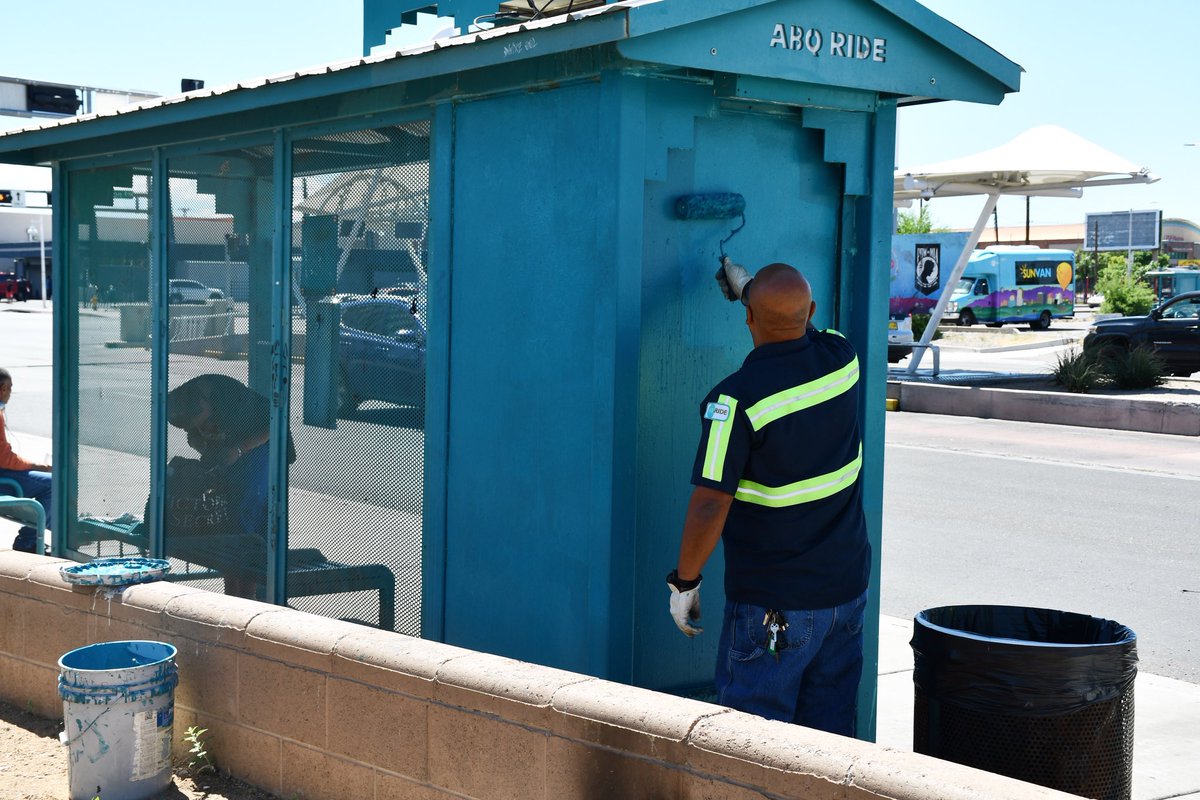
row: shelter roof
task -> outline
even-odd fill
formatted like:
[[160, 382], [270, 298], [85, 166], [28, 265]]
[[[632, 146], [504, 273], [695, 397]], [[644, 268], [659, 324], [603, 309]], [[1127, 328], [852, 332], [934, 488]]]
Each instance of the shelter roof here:
[[1159, 180], [1148, 169], [1115, 154], [1076, 134], [1054, 125], [1044, 125], [1027, 130], [1004, 145], [974, 154], [929, 165], [897, 168], [894, 180], [894, 196], [898, 203], [920, 198], [990, 194], [1074, 196], [1075, 192], [1087, 187], [1128, 183], [1149, 183]]
[[[109, 111], [74, 117], [0, 135], [0, 156], [12, 163], [37, 163], [198, 138], [175, 130], [169, 137], [150, 133], [154, 129], [262, 112], [238, 129], [243, 132], [287, 125], [289, 120], [267, 110], [291, 107], [307, 122], [318, 121], [312, 101], [427, 79], [453, 80], [473, 70], [609, 45], [623, 65], [750, 77], [760, 81], [751, 91], [762, 91], [764, 81], [810, 87], [834, 87], [895, 97], [901, 104], [953, 99], [995, 103], [1019, 87], [1021, 68], [982, 42], [911, 0], [632, 0], [617, 2], [538, 20], [430, 41], [387, 53], [351, 59], [152, 100]], [[848, 42], [853, 30], [855, 46], [882, 41], [887, 48], [866, 56], [834, 52], [835, 41]], [[795, 48], [796, 35], [817, 48]], [[467, 92], [457, 82], [442, 91]], [[530, 82], [563, 76], [531, 76]], [[596, 69], [596, 63], [583, 62], [581, 69]], [[231, 127], [214, 135], [238, 132]]]

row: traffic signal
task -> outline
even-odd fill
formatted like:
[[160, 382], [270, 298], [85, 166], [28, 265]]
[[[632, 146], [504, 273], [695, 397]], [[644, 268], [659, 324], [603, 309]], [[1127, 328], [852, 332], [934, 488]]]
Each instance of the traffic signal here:
[[26, 89], [27, 110], [33, 112], [39, 112], [63, 115], [75, 115], [82, 104], [78, 91], [69, 87], [27, 84]]
[[12, 205], [14, 200], [14, 195], [12, 190], [4, 189], [0, 189], [0, 205]]

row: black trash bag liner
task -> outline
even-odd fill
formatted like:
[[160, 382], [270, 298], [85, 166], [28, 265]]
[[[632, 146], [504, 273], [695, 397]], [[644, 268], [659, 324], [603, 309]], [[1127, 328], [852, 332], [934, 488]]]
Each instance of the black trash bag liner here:
[[1135, 680], [1137, 668], [1136, 634], [1124, 625], [1108, 620], [1070, 612], [1024, 607], [965, 605], [928, 609], [916, 615], [912, 642], [915, 662], [914, 683], [930, 699], [948, 702], [962, 708], [1011, 716], [1050, 716], [1069, 713], [1122, 696]]

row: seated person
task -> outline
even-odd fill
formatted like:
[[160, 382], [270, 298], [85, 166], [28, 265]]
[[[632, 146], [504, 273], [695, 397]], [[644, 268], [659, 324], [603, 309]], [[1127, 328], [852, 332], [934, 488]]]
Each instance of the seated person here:
[[[13, 385], [11, 374], [7, 370], [0, 368], [0, 476], [13, 480], [21, 487], [23, 496], [35, 499], [43, 506], [47, 529], [51, 528], [51, 465], [32, 462], [16, 453], [7, 439], [4, 410], [11, 397]], [[38, 541], [38, 533], [33, 527], [21, 526], [12, 546], [13, 550], [42, 554], [47, 551], [43, 542]]]
[[[198, 549], [233, 546], [253, 550], [243, 555], [265, 568], [269, 482], [269, 439], [271, 407], [269, 401], [234, 378], [218, 374], [205, 374], [189, 380], [167, 394], [168, 423], [187, 432], [188, 443], [199, 455], [199, 461], [174, 457], [168, 466], [166, 538], [168, 554], [188, 558], [184, 550], [196, 555]], [[252, 598], [254, 585], [226, 574], [226, 592]], [[287, 459], [289, 464], [295, 461], [295, 452], [289, 435]], [[204, 539], [221, 535], [222, 540]], [[235, 543], [230, 537], [243, 537]], [[223, 553], [223, 561], [232, 554]]]

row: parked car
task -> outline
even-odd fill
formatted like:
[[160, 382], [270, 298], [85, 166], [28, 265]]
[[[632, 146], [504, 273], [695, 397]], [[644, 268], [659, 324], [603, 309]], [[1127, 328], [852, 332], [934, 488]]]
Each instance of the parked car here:
[[912, 353], [913, 337], [911, 315], [900, 318], [891, 318], [888, 322], [888, 363], [897, 363]]
[[1152, 309], [1149, 315], [1113, 318], [1099, 321], [1089, 327], [1083, 345], [1084, 352], [1098, 352], [1108, 349], [1128, 350], [1141, 345], [1152, 347], [1166, 364], [1167, 372], [1177, 376], [1187, 376], [1200, 370], [1200, 291], [1180, 294]]
[[338, 416], [351, 415], [363, 401], [374, 400], [423, 408], [425, 397], [425, 362], [427, 330], [412, 302], [396, 297], [381, 296], [342, 300], [339, 304], [341, 319], [339, 334], [340, 366], [337, 390]]
[[186, 279], [169, 279], [169, 303], [203, 303], [207, 300], [214, 299], [224, 299], [225, 295], [220, 289], [209, 287], [196, 280]]

